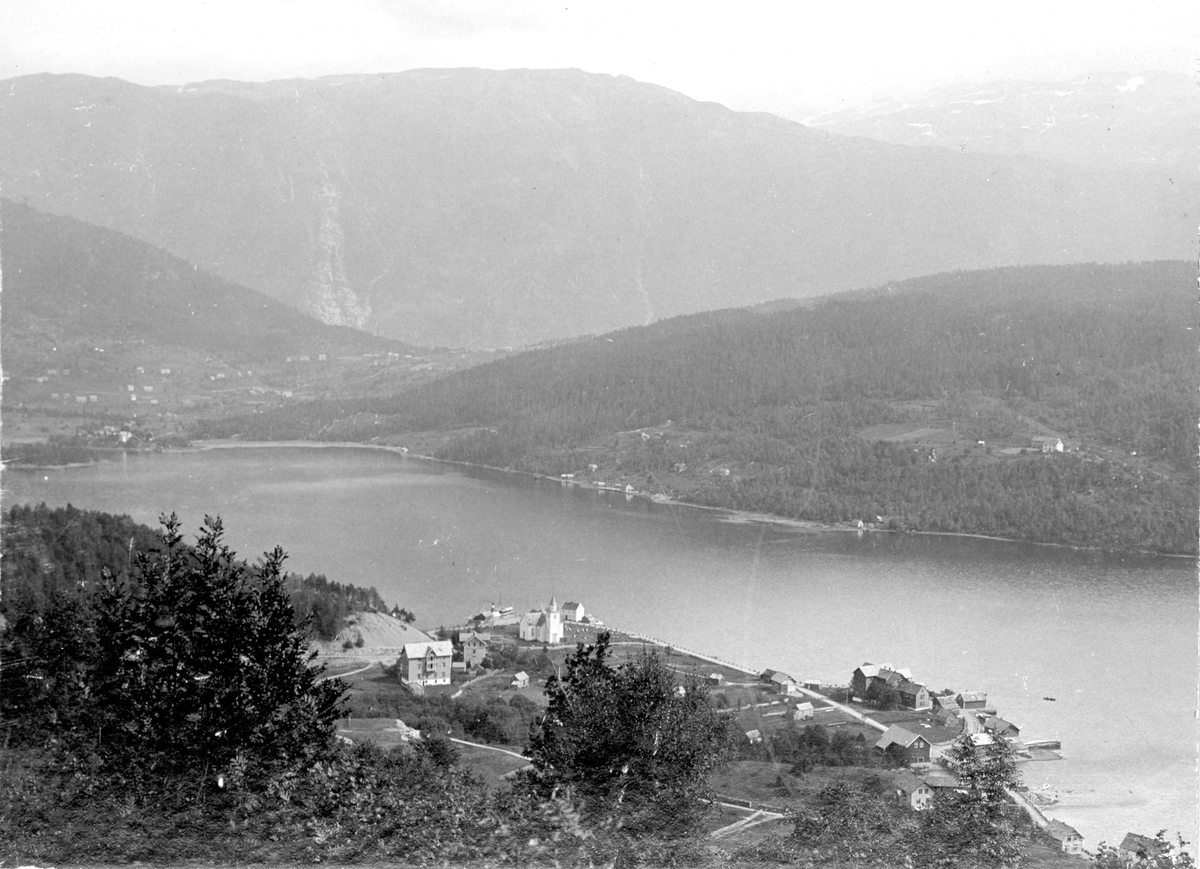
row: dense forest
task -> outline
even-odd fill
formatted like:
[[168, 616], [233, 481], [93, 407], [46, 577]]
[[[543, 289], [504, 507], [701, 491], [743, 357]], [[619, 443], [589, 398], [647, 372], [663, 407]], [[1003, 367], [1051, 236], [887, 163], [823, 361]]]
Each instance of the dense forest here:
[[[0, 567], [0, 612], [11, 620], [17, 612], [34, 613], [44, 610], [52, 598], [99, 586], [106, 570], [118, 581], [129, 580], [135, 554], [161, 546], [160, 533], [125, 517], [71, 507], [53, 509], [44, 505], [15, 505], [3, 513]], [[376, 589], [332, 582], [322, 575], [301, 576], [288, 573], [283, 583], [298, 625], [306, 622], [313, 637], [331, 641], [341, 628], [347, 615], [357, 610], [388, 608]]]
[[[1008, 268], [921, 278], [801, 305], [782, 304], [694, 315], [517, 355], [382, 398], [300, 404], [282, 411], [203, 424], [196, 435], [372, 441], [412, 445], [441, 458], [558, 475], [597, 466], [595, 477], [706, 504], [829, 522], [883, 519], [894, 528], [986, 534], [1094, 547], [1196, 552], [1197, 358], [1192, 266], [1181, 261], [1132, 264]], [[1066, 450], [1046, 455], [1031, 447], [1033, 436], [1062, 437]]]

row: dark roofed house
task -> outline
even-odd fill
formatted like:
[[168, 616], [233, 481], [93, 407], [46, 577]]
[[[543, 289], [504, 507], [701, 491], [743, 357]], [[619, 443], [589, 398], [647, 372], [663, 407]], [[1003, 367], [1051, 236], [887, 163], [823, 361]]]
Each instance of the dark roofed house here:
[[986, 692], [980, 692], [971, 691], [967, 692], [961, 692], [953, 698], [960, 709], [983, 709], [987, 703], [987, 697]]
[[1128, 833], [1118, 848], [1118, 852], [1122, 858], [1129, 862], [1146, 859], [1152, 859], [1170, 850], [1166, 842], [1156, 839], [1132, 833]]
[[930, 757], [930, 742], [922, 736], [913, 733], [898, 725], [892, 725], [875, 744], [876, 749], [881, 752], [885, 752], [891, 745], [897, 745], [906, 750], [909, 763], [928, 762]]
[[932, 791], [934, 800], [946, 799], [957, 793], [964, 793], [968, 792], [960, 783], [956, 777], [946, 772], [940, 771], [927, 774], [923, 780]]
[[994, 716], [989, 716], [984, 718], [982, 725], [985, 731], [1001, 734], [1011, 739], [1019, 737], [1019, 728], [1015, 725], [1001, 718]]
[[1046, 829], [1046, 833], [1059, 842], [1062, 851], [1069, 854], [1082, 854], [1083, 848], [1083, 837], [1073, 828], [1066, 824], [1056, 820], [1051, 820]]
[[957, 712], [957, 707], [952, 704], [948, 706], [945, 705], [935, 708], [934, 714], [940, 725], [953, 727], [961, 725], [961, 720]]
[[929, 693], [925, 686], [903, 678], [894, 686], [901, 697], [901, 705], [907, 708], [919, 711], [931, 709], [932, 703]]
[[871, 681], [879, 676], [880, 672], [883, 667], [867, 662], [854, 670], [851, 680], [851, 690], [853, 694], [861, 698], [865, 697], [867, 689]]
[[770, 676], [769, 683], [779, 694], [793, 694], [796, 687], [796, 681], [786, 673], [776, 671]]
[[898, 692], [901, 706], [919, 711], [930, 709], [933, 705], [928, 691], [924, 686], [914, 681], [911, 672], [905, 668], [895, 668], [890, 664], [878, 664], [865, 663], [854, 670], [851, 680], [851, 690], [854, 695], [864, 699], [872, 685], [877, 686], [876, 690], [885, 686]]
[[910, 808], [918, 811], [931, 808], [933, 800], [933, 792], [926, 782], [915, 776], [911, 772], [904, 770], [897, 775], [895, 781], [897, 802], [906, 805]]

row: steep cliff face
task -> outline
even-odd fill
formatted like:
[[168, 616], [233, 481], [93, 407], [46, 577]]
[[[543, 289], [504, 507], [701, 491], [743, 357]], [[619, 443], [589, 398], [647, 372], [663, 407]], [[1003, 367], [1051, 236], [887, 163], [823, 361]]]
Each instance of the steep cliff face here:
[[355, 292], [347, 277], [344, 244], [344, 232], [339, 220], [340, 196], [338, 188], [326, 174], [323, 183], [315, 194], [319, 207], [319, 228], [316, 235], [314, 250], [316, 259], [310, 293], [303, 302], [306, 311], [327, 324], [365, 328], [370, 320], [370, 299]]
[[629, 79], [569, 71], [424, 70], [398, 74], [256, 84], [212, 82], [177, 88], [150, 88], [78, 76], [36, 76], [6, 81], [0, 101], [0, 181], [7, 196], [131, 234], [223, 276], [325, 319], [428, 345], [509, 346], [611, 329], [687, 312], [832, 291], [933, 272], [1009, 264], [1170, 258], [1190, 255], [1200, 186], [1191, 177], [1173, 177], [1152, 166], [1078, 168], [1034, 159], [904, 147], [833, 135], [762, 114], [742, 114]]

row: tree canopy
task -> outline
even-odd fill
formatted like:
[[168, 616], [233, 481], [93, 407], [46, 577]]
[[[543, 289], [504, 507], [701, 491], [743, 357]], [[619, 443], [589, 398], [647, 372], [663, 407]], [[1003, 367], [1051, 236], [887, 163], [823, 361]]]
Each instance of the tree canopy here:
[[250, 567], [224, 544], [221, 519], [207, 519], [194, 547], [184, 544], [176, 517], [164, 518], [160, 546], [132, 557], [126, 577], [104, 568], [100, 582], [72, 593], [58, 592], [43, 610], [25, 612], [3, 636], [0, 705], [6, 718], [22, 723], [25, 735], [63, 739], [108, 768], [135, 775], [205, 769], [234, 779], [282, 764], [302, 763], [329, 748], [343, 686], [336, 680], [321, 681], [306, 652], [306, 632], [296, 624], [284, 587], [284, 553], [278, 547]]
[[527, 752], [533, 763], [536, 786], [546, 793], [558, 792], [578, 802], [585, 817], [593, 822], [609, 820], [630, 831], [651, 830], [672, 838], [694, 832], [706, 796], [708, 775], [724, 758], [729, 742], [727, 723], [710, 704], [706, 688], [692, 679], [679, 684], [672, 673], [654, 653], [646, 653], [618, 667], [611, 666], [610, 634], [602, 633], [594, 645], [580, 646], [565, 662], [565, 673], [551, 677], [546, 688], [550, 706], [540, 727], [532, 734]]
[[962, 788], [947, 799], [936, 801], [934, 807], [924, 818], [915, 849], [930, 863], [961, 862], [973, 866], [1009, 866], [1019, 861], [1018, 836], [1014, 813], [1020, 811], [1008, 798], [1008, 790], [1019, 784], [1014, 748], [1002, 734], [997, 733], [988, 740], [977, 742], [970, 733], [964, 732], [953, 744], [946, 754]]

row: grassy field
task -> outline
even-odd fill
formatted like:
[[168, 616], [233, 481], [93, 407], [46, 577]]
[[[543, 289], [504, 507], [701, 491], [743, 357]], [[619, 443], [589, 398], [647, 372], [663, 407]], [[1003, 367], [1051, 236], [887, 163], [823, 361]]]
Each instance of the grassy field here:
[[[459, 765], [474, 773], [488, 785], [493, 787], [503, 785], [506, 776], [529, 765], [528, 761], [498, 751], [455, 743], [455, 747], [459, 753]], [[507, 746], [510, 751], [521, 753], [521, 747]]]

